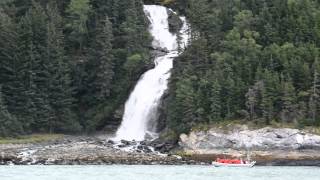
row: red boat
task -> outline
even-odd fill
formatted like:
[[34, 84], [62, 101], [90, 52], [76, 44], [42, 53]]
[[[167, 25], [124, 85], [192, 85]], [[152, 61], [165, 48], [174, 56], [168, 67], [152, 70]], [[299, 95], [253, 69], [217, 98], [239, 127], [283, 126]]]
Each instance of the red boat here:
[[220, 159], [218, 158], [217, 160], [212, 162], [212, 166], [213, 165], [216, 167], [252, 167], [254, 166], [256, 162], [255, 161], [249, 162], [251, 161], [244, 161], [240, 159]]

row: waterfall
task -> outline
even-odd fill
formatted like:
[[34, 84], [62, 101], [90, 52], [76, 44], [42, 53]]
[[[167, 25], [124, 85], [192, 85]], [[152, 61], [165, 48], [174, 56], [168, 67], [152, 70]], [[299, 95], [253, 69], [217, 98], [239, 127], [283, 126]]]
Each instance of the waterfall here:
[[[147, 135], [153, 139], [157, 136], [155, 128], [155, 124], [158, 118], [158, 114], [157, 109], [163, 95], [168, 88], [168, 80], [171, 74], [170, 72], [173, 67], [173, 59], [178, 56], [178, 51], [177, 36], [169, 32], [168, 15], [168, 9], [162, 6], [154, 5], [145, 5], [144, 10], [151, 23], [150, 28], [150, 33], [153, 37], [153, 42], [152, 44], [154, 48], [159, 48], [169, 50], [166, 55], [155, 58], [155, 68], [148, 71], [141, 77], [131, 94], [125, 105], [125, 110], [121, 125], [118, 130], [114, 139], [115, 141], [124, 140], [128, 140], [143, 141]], [[188, 27], [185, 17], [180, 18], [183, 22], [183, 26], [180, 32], [182, 41], [181, 42], [182, 47], [186, 46], [188, 39]]]

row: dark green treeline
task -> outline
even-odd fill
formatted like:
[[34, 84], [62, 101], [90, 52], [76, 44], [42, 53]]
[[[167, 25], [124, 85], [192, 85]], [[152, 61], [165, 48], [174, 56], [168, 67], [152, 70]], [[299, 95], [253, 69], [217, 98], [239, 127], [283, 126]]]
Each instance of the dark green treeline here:
[[[147, 31], [148, 22], [143, 14], [142, 0], [0, 0], [0, 136], [9, 136], [37, 132], [65, 132], [69, 133], [94, 131], [108, 124], [118, 123], [114, 115], [125, 101], [139, 76], [147, 67], [150, 60], [149, 50], [151, 39]], [[191, 39], [192, 43], [184, 53], [175, 61], [166, 115], [168, 126], [176, 132], [187, 132], [194, 126], [232, 119], [244, 119], [264, 125], [274, 121], [294, 124], [301, 127], [307, 125], [315, 126], [320, 124], [320, 3], [315, 0], [144, 0], [149, 4], [161, 4], [169, 6], [187, 16], [192, 27]]]
[[168, 122], [171, 128], [179, 132], [186, 132], [191, 128], [199, 124], [207, 124], [228, 119], [244, 119], [262, 124], [268, 124], [273, 121], [284, 123], [291, 123], [301, 127], [307, 125], [320, 125], [320, 58], [319, 54], [320, 36], [320, 7], [319, 1], [313, 0], [194, 0], [176, 1], [167, 1], [187, 16], [191, 24], [193, 42], [186, 52], [175, 61], [168, 111]]
[[149, 50], [151, 39], [147, 31], [148, 23], [143, 12], [142, 0], [63, 0], [1, 0], [0, 5], [0, 129], [0, 136], [12, 136], [29, 133], [48, 132], [52, 133], [63, 132], [67, 133], [90, 132], [100, 128], [112, 121], [113, 114], [124, 102], [130, 90], [150, 60]]

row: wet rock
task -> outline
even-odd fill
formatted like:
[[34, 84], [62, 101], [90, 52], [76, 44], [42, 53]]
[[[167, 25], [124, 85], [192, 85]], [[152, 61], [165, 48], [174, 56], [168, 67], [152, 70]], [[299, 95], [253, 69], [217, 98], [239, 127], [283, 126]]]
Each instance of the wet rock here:
[[145, 141], [141, 141], [140, 144], [141, 145], [147, 146], [147, 142]]
[[139, 145], [138, 144], [137, 148], [139, 151], [139, 152], [148, 154], [146, 153], [152, 153], [152, 150], [147, 146], [143, 145]]
[[168, 10], [168, 15], [169, 31], [172, 33], [176, 33], [182, 28], [183, 24], [183, 23], [179, 17], [176, 13], [170, 10]]
[[120, 144], [116, 146], [119, 148], [123, 148], [128, 147], [124, 144]]
[[111, 140], [108, 140], [107, 143], [112, 145], [116, 143], [115, 142]]
[[149, 143], [148, 145], [154, 147], [154, 150], [157, 151], [161, 152], [162, 153], [170, 153], [170, 151], [171, 151], [177, 147], [177, 141], [172, 139], [164, 139], [158, 138], [160, 139], [157, 139]]
[[158, 151], [162, 153], [167, 153], [171, 151], [174, 147], [174, 145], [169, 143], [164, 143], [160, 144], [155, 145], [155, 147], [154, 147], [156, 151]]
[[130, 141], [122, 140], [121, 139], [121, 144], [125, 146], [127, 146], [131, 145], [131, 142]]

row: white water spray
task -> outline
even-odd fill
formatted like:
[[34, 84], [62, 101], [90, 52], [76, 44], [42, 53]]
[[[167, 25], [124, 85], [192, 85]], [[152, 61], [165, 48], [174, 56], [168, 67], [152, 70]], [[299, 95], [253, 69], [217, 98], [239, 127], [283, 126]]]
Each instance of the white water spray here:
[[[148, 71], [141, 77], [126, 103], [125, 106], [125, 111], [121, 125], [116, 134], [115, 141], [124, 140], [133, 141], [131, 140], [139, 141], [143, 141], [147, 135], [154, 139], [157, 135], [155, 125], [158, 118], [158, 114], [157, 109], [163, 95], [168, 88], [168, 80], [171, 74], [170, 71], [173, 67], [173, 59], [178, 56], [178, 51], [177, 36], [169, 32], [168, 15], [168, 9], [162, 6], [154, 5], [145, 5], [144, 10], [151, 23], [150, 28], [150, 32], [154, 39], [152, 44], [154, 48], [161, 48], [169, 51], [166, 55], [155, 58], [155, 68]], [[182, 40], [181, 45], [182, 48], [186, 46], [188, 41], [188, 26], [184, 17], [180, 17], [184, 24], [180, 32]]]

